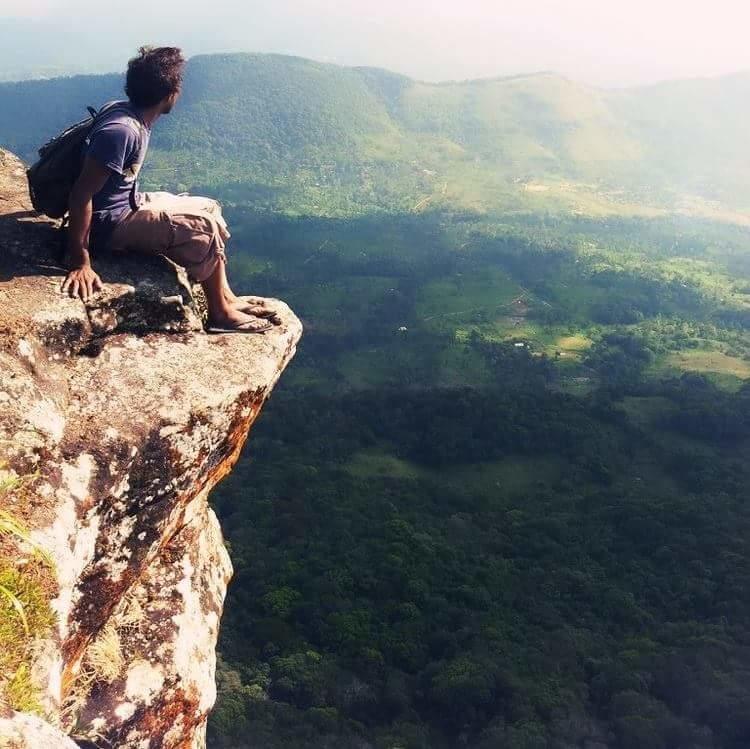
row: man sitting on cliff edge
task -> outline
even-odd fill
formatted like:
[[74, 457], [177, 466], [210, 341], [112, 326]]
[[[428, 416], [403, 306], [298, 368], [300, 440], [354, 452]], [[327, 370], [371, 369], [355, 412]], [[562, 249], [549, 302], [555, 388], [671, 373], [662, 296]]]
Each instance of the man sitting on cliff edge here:
[[144, 48], [128, 63], [125, 91], [129, 100], [108, 105], [98, 116], [86, 142], [82, 170], [73, 188], [69, 203], [70, 226], [66, 262], [69, 272], [61, 289], [86, 301], [103, 285], [91, 265], [90, 256], [100, 250], [164, 255], [187, 270], [189, 277], [202, 285], [207, 299], [209, 332], [259, 333], [269, 329], [278, 318], [257, 299], [236, 297], [229, 286], [226, 273], [225, 241], [230, 237], [218, 203], [213, 199], [160, 192], [138, 192], [137, 179], [147, 151], [152, 128], [159, 117], [171, 112], [180, 94], [185, 61], [180, 49], [172, 47]]

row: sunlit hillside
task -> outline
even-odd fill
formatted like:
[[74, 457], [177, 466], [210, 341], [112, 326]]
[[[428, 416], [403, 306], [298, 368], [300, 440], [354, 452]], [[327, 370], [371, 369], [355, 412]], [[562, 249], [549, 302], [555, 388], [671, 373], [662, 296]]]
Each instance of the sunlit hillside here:
[[[237, 55], [197, 56], [190, 61], [183, 98], [176, 113], [158, 127], [154, 148], [161, 153], [151, 173], [152, 181], [168, 185], [231, 182], [256, 189], [270, 204], [312, 213], [351, 212], [373, 209], [416, 209], [448, 205], [476, 210], [571, 211], [587, 214], [653, 215], [672, 211], [739, 221], [750, 214], [750, 161], [745, 144], [750, 96], [750, 75], [680, 82], [623, 91], [603, 91], [548, 73], [507, 78], [439, 84], [422, 83], [384, 70], [340, 67], [280, 55]], [[0, 85], [0, 143], [30, 159], [44, 139], [85, 113], [85, 106], [121, 96], [121, 78], [113, 74]]]

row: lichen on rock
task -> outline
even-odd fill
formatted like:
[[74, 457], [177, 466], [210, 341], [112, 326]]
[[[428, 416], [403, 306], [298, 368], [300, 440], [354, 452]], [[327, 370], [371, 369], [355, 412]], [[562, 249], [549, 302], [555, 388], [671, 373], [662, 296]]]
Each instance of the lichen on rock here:
[[[35, 476], [29, 488], [34, 500], [7, 509], [21, 514], [35, 542], [45, 548], [53, 558], [57, 584], [51, 603], [58, 620], [52, 636], [35, 648], [41, 702], [49, 722], [102, 746], [164, 748], [202, 746], [207, 716], [214, 702], [214, 652], [225, 591], [232, 572], [216, 518], [207, 503], [208, 492], [234, 466], [252, 424], [295, 349], [301, 334], [301, 323], [281, 301], [267, 300], [283, 323], [264, 335], [205, 335], [191, 289], [183, 274], [166, 260], [124, 256], [96, 258], [96, 266], [107, 288], [87, 305], [59, 294], [63, 273], [56, 256], [56, 227], [32, 213], [26, 197], [23, 165], [13, 156], [0, 150], [0, 458], [15, 475]], [[95, 666], [108, 652], [113, 659], [106, 670]], [[20, 725], [16, 716], [2, 725]]]

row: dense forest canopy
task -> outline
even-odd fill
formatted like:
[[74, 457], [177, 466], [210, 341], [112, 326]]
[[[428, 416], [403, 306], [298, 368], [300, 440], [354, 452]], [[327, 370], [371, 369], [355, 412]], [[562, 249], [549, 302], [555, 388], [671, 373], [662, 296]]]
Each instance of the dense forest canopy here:
[[[550, 74], [430, 86], [380, 70], [342, 68], [281, 56], [234, 55], [193, 58], [179, 108], [155, 131], [153, 156], [144, 174], [149, 187], [206, 192], [222, 200], [232, 229], [230, 269], [241, 291], [282, 297], [301, 315], [307, 330], [298, 354], [256, 427], [246, 455], [213, 497], [237, 569], [224, 618], [218, 675], [219, 699], [208, 733], [213, 749], [456, 749], [746, 749], [750, 746], [749, 467], [750, 441], [750, 237], [746, 224], [750, 172], [744, 138], [750, 76], [685, 82], [613, 93], [591, 89]], [[0, 85], [0, 143], [30, 158], [36, 145], [90, 105], [118, 96], [118, 75]]]

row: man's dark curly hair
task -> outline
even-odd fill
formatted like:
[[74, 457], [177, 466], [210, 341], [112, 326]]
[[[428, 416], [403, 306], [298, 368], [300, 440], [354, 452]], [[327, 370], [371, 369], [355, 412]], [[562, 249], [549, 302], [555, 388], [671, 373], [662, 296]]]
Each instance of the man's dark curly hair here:
[[154, 48], [145, 46], [140, 48], [139, 54], [128, 62], [125, 91], [130, 101], [137, 107], [146, 108], [156, 105], [166, 97], [181, 90], [185, 62], [181, 49], [174, 47], [160, 47]]

